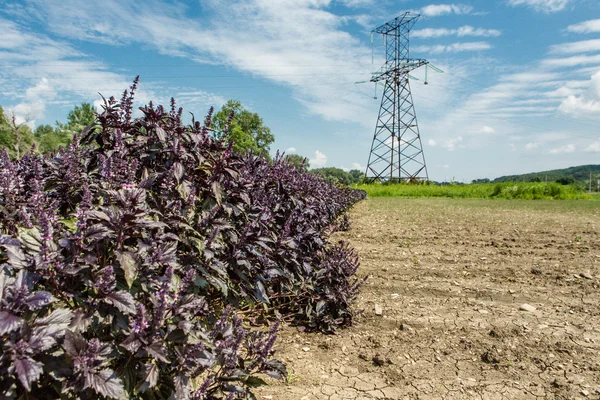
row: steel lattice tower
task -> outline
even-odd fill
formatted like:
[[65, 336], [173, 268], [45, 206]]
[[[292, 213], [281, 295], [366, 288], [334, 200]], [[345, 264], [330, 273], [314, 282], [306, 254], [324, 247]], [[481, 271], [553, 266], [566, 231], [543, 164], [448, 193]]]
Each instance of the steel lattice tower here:
[[409, 82], [409, 72], [415, 69], [428, 64], [427, 60], [409, 58], [409, 34], [420, 15], [407, 12], [371, 32], [382, 35], [386, 52], [386, 62], [379, 72], [373, 75], [370, 81], [375, 83], [384, 82], [384, 89], [379, 113], [365, 175], [368, 181], [400, 181], [411, 182], [428, 179], [428, 175]]

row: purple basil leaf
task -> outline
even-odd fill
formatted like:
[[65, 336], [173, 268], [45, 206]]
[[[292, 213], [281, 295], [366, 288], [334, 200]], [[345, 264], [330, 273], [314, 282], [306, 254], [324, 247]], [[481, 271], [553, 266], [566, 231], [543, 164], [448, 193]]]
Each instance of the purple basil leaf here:
[[269, 304], [270, 304], [270, 302], [264, 286], [262, 282], [257, 280], [254, 293], [257, 299], [264, 303]]
[[65, 309], [57, 309], [45, 318], [39, 318], [35, 321], [30, 346], [39, 351], [44, 351], [54, 346], [56, 342], [56, 339], [61, 338], [64, 334], [71, 321], [72, 315], [72, 311]]
[[50, 293], [43, 291], [38, 291], [33, 294], [25, 299], [25, 304], [30, 308], [28, 309], [36, 310], [45, 306], [49, 304], [54, 301], [53, 297]]
[[159, 374], [159, 369], [157, 365], [153, 363], [149, 364], [145, 364], [143, 368], [143, 376], [142, 380], [138, 384], [136, 388], [137, 392], [141, 393], [150, 389], [156, 386], [158, 382]]
[[28, 392], [31, 391], [31, 384], [38, 380], [43, 372], [43, 364], [32, 359], [28, 357], [21, 358], [17, 357], [13, 362], [12, 368], [14, 372], [23, 386]]
[[174, 396], [175, 400], [188, 400], [190, 397], [190, 379], [184, 375], [179, 374], [174, 377], [175, 390], [175, 394]]
[[35, 227], [30, 229], [24, 229], [19, 232], [19, 238], [23, 246], [28, 250], [29, 250], [30, 254], [35, 254], [39, 253], [42, 245], [42, 241], [39, 229]]
[[104, 301], [112, 305], [120, 311], [126, 314], [135, 314], [136, 310], [135, 301], [131, 294], [125, 291], [118, 291], [108, 294], [104, 299]]
[[3, 335], [7, 333], [11, 332], [20, 328], [24, 322], [23, 319], [10, 313], [6, 311], [0, 311], [0, 335]]
[[86, 212], [86, 216], [91, 219], [102, 220], [108, 222], [110, 222], [110, 218], [105, 212], [98, 210], [91, 210]]
[[79, 333], [75, 333], [70, 331], [65, 331], [65, 338], [63, 343], [63, 347], [68, 355], [73, 358], [78, 357], [80, 353], [86, 349], [87, 345], [85, 340]]
[[4, 248], [8, 259], [8, 264], [14, 268], [19, 269], [26, 268], [28, 264], [28, 260], [26, 255], [23, 252], [20, 247], [20, 242], [16, 239], [10, 242], [0, 246]]
[[175, 162], [172, 168], [174, 176], [178, 183], [179, 182], [180, 182], [182, 177], [184, 176], [184, 169], [183, 165], [179, 162]]
[[42, 352], [47, 350], [53, 347], [57, 343], [55, 338], [51, 336], [47, 335], [42, 332], [34, 332], [29, 341], [29, 346], [37, 352]]
[[94, 241], [103, 239], [109, 237], [113, 234], [113, 231], [101, 224], [95, 224], [86, 230], [85, 234], [86, 238]]
[[146, 351], [153, 357], [160, 361], [167, 363], [171, 363], [168, 357], [168, 353], [166, 348], [162, 343], [158, 342], [153, 342], [153, 343], [146, 347]]
[[127, 350], [132, 353], [136, 353], [142, 345], [142, 342], [137, 338], [135, 334], [132, 334], [126, 338], [120, 345]]
[[85, 381], [84, 388], [92, 388], [97, 393], [103, 396], [114, 399], [127, 399], [122, 382], [111, 369], [105, 369], [98, 372], [87, 371], [84, 376]]
[[68, 327], [72, 331], [78, 333], [85, 331], [92, 323], [92, 319], [91, 315], [87, 314], [83, 309], [77, 309], [73, 314], [72, 319]]

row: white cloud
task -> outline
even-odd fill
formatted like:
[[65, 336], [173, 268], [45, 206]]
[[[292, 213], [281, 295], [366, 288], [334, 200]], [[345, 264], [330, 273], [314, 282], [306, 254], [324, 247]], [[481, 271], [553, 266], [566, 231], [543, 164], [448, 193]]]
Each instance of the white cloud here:
[[593, 39], [589, 40], [574, 42], [564, 43], [551, 46], [551, 53], [558, 54], [570, 54], [592, 52], [600, 51], [600, 39]]
[[580, 95], [569, 94], [566, 99], [563, 100], [558, 108], [559, 111], [563, 113], [575, 116], [580, 116], [587, 115], [600, 116], [600, 71], [592, 76], [590, 81], [589, 81], [587, 90]]
[[[32, 125], [45, 114], [48, 104], [62, 104], [74, 106], [82, 101], [87, 101], [91, 98], [98, 99], [98, 91], [106, 95], [118, 95], [131, 84], [129, 78], [107, 71], [107, 66], [95, 61], [91, 61], [87, 55], [75, 49], [68, 43], [54, 40], [40, 34], [26, 32], [21, 26], [0, 17], [0, 30], [15, 42], [19, 47], [5, 44], [1, 45], [6, 51], [0, 52], [0, 60], [5, 66], [0, 69], [0, 85], [3, 89], [3, 95], [13, 100], [16, 105], [4, 104], [22, 120], [29, 120]], [[146, 91], [140, 91], [138, 99], [143, 98]]]
[[471, 51], [479, 51], [491, 49], [492, 46], [486, 42], [460, 42], [447, 45], [438, 45], [430, 46], [424, 45], [420, 46], [416, 46], [412, 48], [413, 51], [427, 53], [453, 53]]
[[440, 4], [438, 5], [429, 5], [422, 8], [419, 13], [425, 16], [432, 17], [450, 14], [455, 14], [459, 15], [464, 14], [468, 14], [473, 11], [473, 7], [468, 5], [462, 4]]
[[567, 28], [568, 31], [576, 33], [589, 33], [600, 32], [600, 19], [596, 19], [594, 20], [590, 20], [582, 22], [577, 24], [571, 25]]
[[310, 159], [309, 162], [311, 167], [316, 168], [324, 167], [327, 163], [327, 156], [318, 150], [316, 150], [314, 159]]
[[600, 64], [600, 54], [595, 55], [581, 55], [563, 58], [554, 58], [546, 59], [542, 60], [542, 65], [549, 67], [572, 67], [580, 65]]
[[593, 142], [589, 145], [586, 147], [585, 151], [588, 152], [600, 153], [600, 140]]
[[491, 134], [495, 133], [496, 132], [494, 128], [491, 127], [486, 125], [487, 126], [483, 126], [479, 131], [480, 133]]
[[427, 142], [429, 146], [435, 147], [437, 144], [437, 142], [433, 139], [429, 139], [428, 142]]
[[588, 114], [600, 114], [600, 101], [591, 99], [586, 99], [585, 97], [581, 96], [578, 97], [573, 95], [569, 95], [559, 106], [558, 110], [566, 114], [571, 114], [577, 116]]
[[453, 151], [456, 149], [465, 147], [462, 144], [463, 140], [462, 136], [458, 136], [458, 137], [450, 139], [445, 142], [443, 146], [444, 147], [449, 151]]
[[572, 0], [509, 0], [508, 3], [513, 6], [522, 5], [528, 6], [533, 8], [537, 11], [547, 13], [557, 12], [563, 10], [568, 4]]
[[573, 144], [567, 144], [566, 146], [562, 146], [558, 148], [551, 149], [549, 152], [549, 154], [555, 154], [572, 153], [576, 150], [576, 146]]
[[525, 150], [529, 151], [530, 150], [538, 148], [541, 145], [537, 142], [531, 142], [529, 143], [528, 143], [524, 146]]
[[475, 28], [468, 26], [463, 26], [457, 29], [437, 28], [438, 29], [428, 28], [412, 31], [410, 36], [418, 38], [434, 38], [446, 36], [455, 36], [462, 37], [466, 36], [493, 37], [501, 36], [501, 31], [494, 29]]
[[346, 7], [357, 8], [369, 6], [373, 4], [374, 0], [337, 0], [341, 3]]
[[285, 150], [286, 155], [287, 154], [291, 154], [296, 153], [297, 149], [293, 147], [289, 147], [289, 148]]
[[361, 170], [361, 171], [365, 169], [365, 167], [360, 164], [355, 162], [356, 163], [352, 163], [352, 169]]

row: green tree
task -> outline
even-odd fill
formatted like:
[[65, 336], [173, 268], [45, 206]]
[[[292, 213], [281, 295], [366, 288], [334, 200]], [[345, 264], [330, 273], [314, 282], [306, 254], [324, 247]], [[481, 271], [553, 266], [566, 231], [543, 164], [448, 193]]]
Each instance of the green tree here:
[[[274, 141], [274, 136], [271, 132], [270, 128], [264, 125], [262, 118], [256, 113], [252, 113], [244, 108], [239, 100], [229, 100], [215, 116], [213, 120], [215, 131], [215, 137], [234, 141], [234, 151], [243, 152], [248, 150], [255, 154], [269, 158], [269, 150], [270, 146]], [[232, 111], [234, 112], [234, 117], [227, 133], [224, 132]]]
[[84, 102], [79, 106], [75, 106], [74, 109], [69, 112], [67, 116], [67, 123], [63, 124], [57, 121], [57, 126], [56, 130], [61, 132], [69, 138], [69, 142], [74, 134], [82, 132], [85, 127], [95, 122], [97, 114], [93, 107], [90, 103]]
[[339, 168], [331, 167], [322, 168], [314, 169], [309, 172], [320, 176], [327, 181], [333, 183], [347, 186], [353, 183], [350, 175], [346, 172]]
[[1, 106], [0, 109], [0, 148], [6, 147], [10, 156], [14, 158], [20, 158], [21, 156], [29, 151], [35, 142], [34, 136], [30, 128], [26, 125], [27, 121], [17, 123], [17, 118], [13, 111], [9, 116], [5, 114]]
[[297, 154], [289, 154], [291, 155], [286, 155], [284, 158], [285, 162], [286, 162], [294, 166], [298, 171], [303, 172], [307, 172], [310, 166], [310, 164], [308, 158], [302, 156]]
[[353, 184], [362, 183], [364, 180], [365, 176], [363, 172], [357, 169], [353, 169], [348, 172]]
[[49, 125], [41, 125], [37, 127], [34, 134], [39, 147], [40, 152], [44, 153], [49, 152], [60, 147], [67, 147], [71, 142], [74, 134], [80, 134], [84, 129], [88, 125], [95, 122], [97, 115], [93, 106], [89, 103], [85, 102], [76, 107], [67, 114], [67, 123], [56, 122], [56, 129]]
[[35, 129], [34, 134], [35, 138], [38, 144], [39, 152], [44, 153], [49, 152], [60, 147], [61, 146], [66, 147], [71, 141], [70, 131], [66, 130], [62, 130], [56, 129], [49, 125], [40, 125]]

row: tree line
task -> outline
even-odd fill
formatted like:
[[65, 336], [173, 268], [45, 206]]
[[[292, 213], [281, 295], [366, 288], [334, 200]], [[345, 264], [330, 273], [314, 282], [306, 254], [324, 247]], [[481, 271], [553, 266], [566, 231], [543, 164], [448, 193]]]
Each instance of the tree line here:
[[[81, 133], [85, 127], [95, 122], [97, 114], [92, 104], [85, 102], [75, 107], [67, 114], [67, 123], [57, 121], [54, 126], [48, 124], [40, 125], [31, 130], [28, 120], [21, 120], [12, 112], [7, 113], [0, 106], [0, 148], [6, 147], [11, 158], [17, 159], [31, 150], [44, 154], [69, 145], [74, 134]], [[249, 152], [270, 159], [270, 147], [276, 138], [260, 115], [247, 110], [239, 100], [230, 100], [213, 116], [212, 125], [212, 134], [214, 138], [233, 141], [233, 151], [238, 152]], [[363, 182], [364, 174], [358, 170], [345, 171], [339, 168], [333, 167], [310, 169], [310, 163], [308, 158], [297, 154], [284, 155], [285, 160], [301, 172], [309, 172], [320, 176], [326, 181], [340, 185], [346, 186]]]

